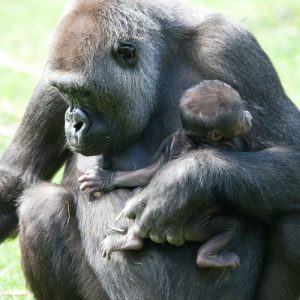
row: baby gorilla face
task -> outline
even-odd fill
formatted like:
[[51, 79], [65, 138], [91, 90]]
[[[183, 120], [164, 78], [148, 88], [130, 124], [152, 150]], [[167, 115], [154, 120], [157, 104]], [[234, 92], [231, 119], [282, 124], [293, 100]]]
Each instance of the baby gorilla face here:
[[252, 126], [251, 122], [252, 118], [250, 112], [245, 110], [243, 101], [237, 91], [226, 83], [216, 80], [207, 80], [187, 90], [180, 101], [180, 109], [183, 128], [188, 132], [191, 132], [193, 136], [204, 137], [211, 141], [218, 141], [224, 138], [231, 139], [240, 135], [244, 135], [249, 132]]
[[221, 126], [216, 129], [211, 130], [210, 132], [215, 132], [216, 135], [219, 135], [219, 139], [220, 141], [221, 137], [229, 139], [240, 136], [245, 135], [251, 130], [252, 126], [252, 116], [249, 111], [242, 110], [237, 114], [233, 115], [231, 120], [227, 120], [227, 122], [223, 122], [223, 126]]

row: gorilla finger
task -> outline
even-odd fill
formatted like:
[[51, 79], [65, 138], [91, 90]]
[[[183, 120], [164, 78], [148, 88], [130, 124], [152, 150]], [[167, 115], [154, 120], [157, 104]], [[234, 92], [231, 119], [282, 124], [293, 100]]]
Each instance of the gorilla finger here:
[[137, 215], [138, 207], [138, 205], [134, 203], [128, 203], [124, 208], [121, 213], [123, 214], [121, 215], [125, 218], [131, 219], [135, 219]]
[[161, 244], [166, 240], [165, 236], [163, 234], [157, 233], [151, 231], [150, 236], [149, 236], [152, 241], [156, 243]]
[[153, 217], [152, 212], [151, 210], [147, 210], [147, 206], [146, 209], [145, 207], [146, 211], [143, 212], [141, 216], [137, 215], [136, 218], [134, 226], [134, 230], [136, 234], [143, 238], [148, 237], [149, 237], [150, 231], [154, 228], [153, 223], [154, 218]]
[[144, 225], [134, 224], [133, 227], [133, 229], [136, 235], [137, 234], [139, 237], [144, 238], [149, 237], [150, 232], [151, 230], [148, 226]]
[[78, 182], [85, 182], [96, 181], [96, 179], [92, 176], [83, 175], [78, 178]]
[[169, 244], [180, 247], [181, 245], [182, 247], [185, 243], [185, 240], [182, 238], [172, 236], [168, 235], [167, 236], [167, 240]]
[[182, 246], [185, 242], [184, 238], [183, 237], [183, 229], [179, 229], [181, 230], [174, 230], [169, 232], [166, 237], [169, 244], [171, 244], [177, 246]]
[[[154, 210], [148, 205], [149, 206], [144, 206], [142, 207], [143, 211], [138, 211], [139, 214], [137, 215], [136, 219], [136, 223], [139, 224], [146, 224], [153, 229], [158, 226], [158, 220], [157, 215], [158, 217], [156, 210]], [[157, 231], [159, 231], [158, 229]]]
[[80, 190], [85, 190], [89, 188], [92, 188], [98, 185], [94, 182], [85, 182], [80, 185]]
[[81, 184], [79, 188], [81, 191], [85, 191], [85, 189], [88, 188], [84, 185], [86, 184]]
[[140, 214], [146, 205], [146, 200], [143, 198], [138, 197], [130, 199], [124, 208], [123, 211], [124, 218], [135, 219], [138, 214]]
[[129, 210], [131, 211], [124, 211], [122, 215], [124, 218], [133, 219], [137, 218], [136, 217], [136, 212], [133, 210]]
[[86, 175], [82, 175], [78, 178], [78, 182], [82, 182], [87, 180], [88, 177]]

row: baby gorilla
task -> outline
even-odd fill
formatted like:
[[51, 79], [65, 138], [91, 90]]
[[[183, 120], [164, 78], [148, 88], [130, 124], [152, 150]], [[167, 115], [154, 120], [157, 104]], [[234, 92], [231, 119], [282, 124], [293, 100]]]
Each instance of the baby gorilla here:
[[[133, 187], [142, 187], [148, 184], [152, 178], [164, 164], [194, 150], [200, 151], [208, 147], [214, 147], [239, 151], [248, 151], [247, 146], [242, 139], [237, 137], [247, 134], [251, 129], [251, 114], [245, 110], [240, 95], [230, 86], [222, 82], [215, 80], [211, 81], [204, 81], [186, 91], [180, 102], [180, 110], [183, 129], [165, 139], [154, 157], [154, 161], [149, 167], [133, 171], [109, 171], [98, 168], [89, 171], [79, 178], [80, 190], [87, 190], [92, 194], [99, 191], [109, 191], [116, 188]], [[222, 252], [232, 240], [238, 225], [237, 221], [228, 215], [219, 213], [219, 207], [215, 206], [203, 209], [188, 220], [184, 227], [182, 244], [184, 241], [205, 242], [198, 251], [196, 264], [200, 267], [238, 267], [240, 263], [238, 255], [231, 252]], [[128, 230], [117, 234], [107, 236], [102, 243], [102, 255], [110, 258], [111, 252], [123, 250], [140, 250], [143, 246], [143, 241], [133, 230], [133, 221], [129, 221]]]

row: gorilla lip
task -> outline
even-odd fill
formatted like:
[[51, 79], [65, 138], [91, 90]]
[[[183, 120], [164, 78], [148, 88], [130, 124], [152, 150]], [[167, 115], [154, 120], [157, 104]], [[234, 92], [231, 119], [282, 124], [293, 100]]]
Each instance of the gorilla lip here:
[[69, 142], [69, 145], [74, 152], [82, 153], [83, 152], [90, 150], [95, 146], [98, 144], [96, 143], [95, 143], [85, 147], [80, 147], [80, 143], [79, 146], [77, 143], [76, 146], [73, 142], [73, 144]]

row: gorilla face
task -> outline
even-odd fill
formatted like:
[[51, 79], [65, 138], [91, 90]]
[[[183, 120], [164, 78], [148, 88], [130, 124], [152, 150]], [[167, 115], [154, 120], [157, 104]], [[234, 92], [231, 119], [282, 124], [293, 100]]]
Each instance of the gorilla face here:
[[[73, 150], [84, 155], [93, 155], [116, 152], [141, 135], [148, 124], [157, 104], [156, 95], [159, 74], [160, 58], [163, 49], [160, 35], [161, 29], [159, 23], [154, 23], [151, 13], [140, 9], [138, 2], [134, 2], [130, 8], [119, 1], [111, 1], [107, 3], [101, 0], [91, 0], [89, 1], [76, 1], [60, 22], [48, 61], [47, 76], [49, 83], [57, 88], [69, 105], [65, 118], [65, 130], [67, 141]], [[126, 15], [132, 15], [131, 20], [126, 19]], [[123, 11], [131, 9], [130, 14]]]

